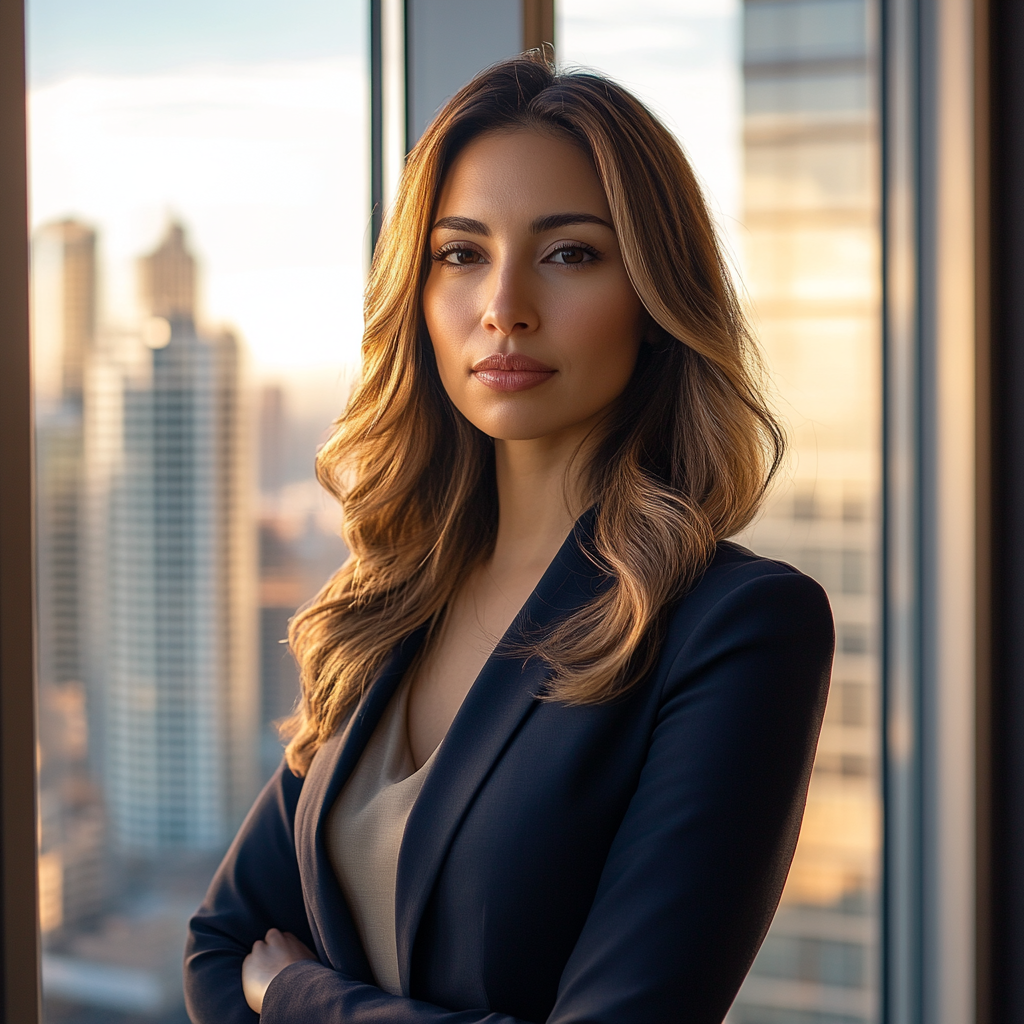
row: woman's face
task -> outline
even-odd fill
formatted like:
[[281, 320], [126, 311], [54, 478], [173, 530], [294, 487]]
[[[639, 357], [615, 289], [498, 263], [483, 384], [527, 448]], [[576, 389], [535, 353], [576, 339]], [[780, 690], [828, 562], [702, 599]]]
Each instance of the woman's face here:
[[492, 437], [509, 441], [584, 435], [622, 393], [634, 369], [642, 332], [642, 307], [626, 273], [604, 191], [587, 156], [573, 144], [540, 132], [520, 130], [483, 136], [470, 143], [455, 160], [444, 182], [430, 238], [432, 261], [423, 296], [424, 313], [442, 383], [454, 404], [470, 422]]

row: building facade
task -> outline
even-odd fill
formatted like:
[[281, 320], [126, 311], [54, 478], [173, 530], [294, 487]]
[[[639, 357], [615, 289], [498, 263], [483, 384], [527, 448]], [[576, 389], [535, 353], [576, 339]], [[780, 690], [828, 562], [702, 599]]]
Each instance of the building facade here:
[[94, 635], [102, 639], [91, 659], [91, 689], [96, 695], [103, 745], [101, 771], [115, 839], [125, 850], [215, 849], [225, 843], [251, 803], [258, 782], [257, 749], [259, 697], [255, 644], [255, 533], [252, 523], [251, 427], [246, 420], [240, 342], [229, 332], [205, 332], [196, 327], [196, 267], [180, 225], [172, 225], [158, 249], [138, 262], [142, 329], [109, 339], [93, 368], [87, 400], [87, 459], [90, 495], [90, 577]]
[[777, 490], [749, 542], [760, 552], [793, 563], [820, 581], [828, 592], [836, 619], [837, 647], [832, 686], [798, 850], [779, 913], [728, 1020], [734, 1024], [868, 1024], [878, 1019], [879, 889], [881, 814], [879, 766], [879, 588], [881, 311], [879, 165], [873, 0], [744, 0], [744, 223], [748, 231], [745, 274], [755, 321], [792, 444], [791, 482]]
[[32, 249], [32, 312], [36, 423], [38, 662], [39, 686], [39, 731], [38, 744], [40, 827], [39, 842], [41, 927], [48, 942], [99, 914], [107, 891], [105, 818], [101, 797], [88, 766], [89, 742], [83, 681], [84, 489], [83, 370], [96, 347], [96, 234], [90, 227], [70, 219], [42, 226], [34, 235]]

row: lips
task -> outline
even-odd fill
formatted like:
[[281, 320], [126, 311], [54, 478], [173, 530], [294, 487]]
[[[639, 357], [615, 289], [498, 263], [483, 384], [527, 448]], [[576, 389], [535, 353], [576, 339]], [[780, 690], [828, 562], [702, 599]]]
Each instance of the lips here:
[[556, 371], [542, 362], [520, 353], [496, 353], [478, 361], [472, 366], [471, 370], [476, 379], [485, 385], [495, 390], [509, 392], [526, 390], [542, 384], [553, 376]]

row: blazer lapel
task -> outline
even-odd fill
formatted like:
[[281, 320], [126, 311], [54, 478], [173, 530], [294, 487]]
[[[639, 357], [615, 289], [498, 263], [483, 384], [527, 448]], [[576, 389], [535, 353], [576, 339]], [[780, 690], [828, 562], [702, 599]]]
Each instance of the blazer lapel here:
[[472, 686], [447, 733], [408, 820], [399, 859], [396, 892], [396, 921], [399, 970], [403, 994], [409, 996], [412, 953], [416, 933], [436, 878], [464, 814], [498, 758], [534, 706], [542, 684], [549, 675], [549, 667], [538, 658], [521, 659], [500, 654], [509, 642], [521, 641], [594, 597], [609, 580], [587, 554], [596, 512], [592, 510], [582, 516]]
[[324, 832], [327, 816], [364, 749], [390, 699], [424, 637], [425, 629], [412, 634], [395, 649], [374, 682], [366, 691], [348, 722], [318, 750], [303, 785], [295, 816], [295, 842], [304, 897], [311, 928], [321, 961], [346, 974], [372, 982], [372, 974], [348, 906], [327, 854]]

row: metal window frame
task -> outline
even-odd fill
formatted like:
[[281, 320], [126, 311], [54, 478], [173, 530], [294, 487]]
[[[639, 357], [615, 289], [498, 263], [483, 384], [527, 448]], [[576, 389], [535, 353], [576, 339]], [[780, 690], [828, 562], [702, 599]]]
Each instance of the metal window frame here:
[[[888, 1024], [992, 1024], [1021, 1017], [1023, 990], [1011, 1016], [1004, 997], [1010, 972], [1007, 919], [1024, 926], [1024, 900], [1008, 915], [1002, 912], [1000, 886], [1024, 878], [1024, 849], [1010, 865], [1004, 800], [1010, 754], [1023, 750], [1024, 715], [1008, 731], [1000, 721], [1014, 686], [1009, 663], [1024, 669], [1024, 655], [1005, 612], [1024, 608], [1024, 586], [1015, 578], [1008, 598], [999, 546], [1009, 539], [1002, 474], [1024, 478], [1024, 445], [1012, 443], [1011, 409], [999, 392], [1024, 395], [1024, 367], [995, 327], [1012, 291], [994, 287], [997, 157], [992, 41], [1003, 40], [1005, 72], [1024, 41], [1024, 20], [1014, 40], [1003, 39], [1015, 4], [991, 0], [882, 0], [883, 77], [882, 88], [883, 138], [884, 675], [883, 742], [884, 838], [882, 1019]], [[1024, 96], [1005, 108], [1024, 114]], [[1024, 789], [1017, 788], [1015, 805], [1024, 811]], [[1015, 568], [1024, 570], [1024, 551], [1015, 554]], [[1013, 179], [1002, 175], [1004, 193]]]
[[1024, 1020], [1024, 840], [1019, 823], [1024, 819], [1024, 598], [1024, 186], [1024, 7], [1016, 0], [979, 0], [976, 38], [978, 55], [978, 234], [979, 322], [988, 363], [984, 379], [983, 455], [988, 502], [987, 529], [978, 544], [985, 560], [984, 596], [988, 630], [984, 661], [987, 672], [979, 716], [979, 836], [978, 905], [979, 1023]]
[[0, 0], [0, 311], [0, 602], [0, 899], [0, 987], [0, 1004], [5, 1022], [24, 1024], [41, 1019], [40, 951], [36, 890], [36, 840], [33, 528], [33, 446], [30, 381], [25, 56], [25, 20], [23, 0]]

